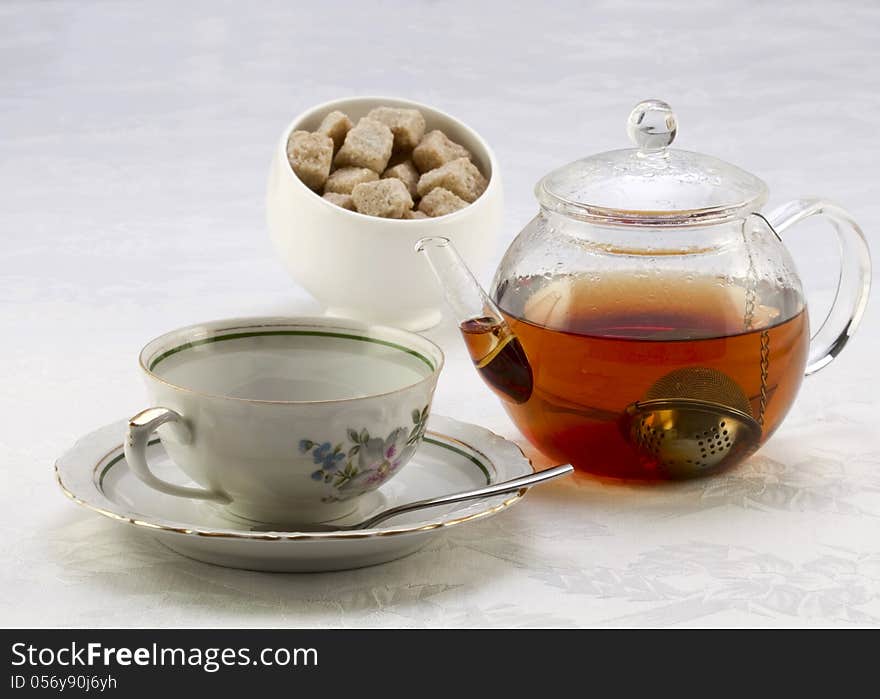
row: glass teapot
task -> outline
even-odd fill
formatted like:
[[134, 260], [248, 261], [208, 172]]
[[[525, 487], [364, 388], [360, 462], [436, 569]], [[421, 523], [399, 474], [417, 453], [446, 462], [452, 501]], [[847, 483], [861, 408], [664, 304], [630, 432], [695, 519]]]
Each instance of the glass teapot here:
[[[650, 99], [636, 106], [626, 124], [634, 148], [603, 153], [573, 162], [546, 175], [535, 188], [541, 209], [506, 251], [488, 295], [484, 293], [446, 238], [425, 238], [418, 245], [441, 283], [477, 369], [524, 435], [547, 456], [587, 471], [613, 477], [667, 479], [711, 473], [746, 459], [775, 432], [792, 404], [804, 376], [823, 368], [839, 353], [863, 317], [871, 279], [869, 249], [860, 228], [843, 209], [819, 199], [795, 200], [768, 214], [760, 212], [769, 191], [761, 179], [715, 157], [669, 148], [677, 132], [676, 116], [665, 102]], [[840, 241], [841, 265], [837, 295], [828, 315], [812, 337], [801, 282], [780, 235], [811, 215], [828, 218]]]

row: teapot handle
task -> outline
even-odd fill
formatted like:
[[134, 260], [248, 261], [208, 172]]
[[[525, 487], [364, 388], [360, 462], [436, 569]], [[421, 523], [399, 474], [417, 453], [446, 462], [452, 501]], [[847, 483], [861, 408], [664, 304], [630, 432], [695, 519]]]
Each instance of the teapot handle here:
[[830, 202], [814, 198], [792, 200], [768, 214], [767, 220], [779, 236], [793, 225], [807, 218], [818, 215], [828, 219], [836, 232], [840, 249], [840, 269], [835, 297], [828, 314], [817, 331], [812, 335], [805, 374], [810, 375], [827, 366], [839, 353], [856, 330], [866, 309], [871, 282], [871, 262], [868, 244], [860, 227], [844, 209]]

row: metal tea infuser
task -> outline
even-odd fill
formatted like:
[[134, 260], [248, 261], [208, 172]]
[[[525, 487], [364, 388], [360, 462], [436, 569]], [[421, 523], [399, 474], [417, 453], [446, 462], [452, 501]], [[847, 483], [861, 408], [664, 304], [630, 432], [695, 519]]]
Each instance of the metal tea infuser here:
[[[716, 469], [747, 457], [757, 449], [761, 439], [768, 394], [767, 385], [770, 351], [770, 335], [766, 330], [761, 333], [760, 388], [758, 415], [754, 417], [749, 400], [740, 386], [730, 377], [719, 370], [698, 366], [681, 368], [663, 376], [650, 387], [644, 399], [628, 406], [625, 412], [624, 431], [628, 439], [644, 454], [655, 460], [670, 473], [681, 476], [704, 469]], [[744, 308], [743, 330], [754, 330], [754, 313], [757, 303], [757, 280], [751, 247], [744, 233], [743, 242], [749, 258], [748, 283]]]

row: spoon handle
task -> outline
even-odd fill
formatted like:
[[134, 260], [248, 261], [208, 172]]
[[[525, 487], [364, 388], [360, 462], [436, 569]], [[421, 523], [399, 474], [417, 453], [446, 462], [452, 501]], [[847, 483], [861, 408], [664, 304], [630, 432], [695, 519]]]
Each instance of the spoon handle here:
[[431, 507], [484, 498], [529, 488], [537, 484], [569, 474], [575, 469], [569, 464], [565, 464], [506, 481], [490, 485], [482, 488], [409, 503], [386, 510], [358, 524], [357, 529], [368, 529], [392, 517], [405, 513]]

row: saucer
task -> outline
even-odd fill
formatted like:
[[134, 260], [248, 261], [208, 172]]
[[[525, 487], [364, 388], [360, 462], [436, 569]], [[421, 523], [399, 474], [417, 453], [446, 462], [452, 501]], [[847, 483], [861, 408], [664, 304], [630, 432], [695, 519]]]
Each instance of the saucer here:
[[[495, 514], [518, 502], [526, 491], [498, 496], [480, 501], [443, 506], [401, 515], [369, 530], [307, 532], [285, 531], [232, 516], [211, 503], [165, 495], [141, 483], [126, 463], [122, 442], [128, 421], [119, 421], [84, 436], [55, 463], [56, 478], [63, 492], [75, 502], [98, 513], [143, 530], [177, 553], [206, 563], [253, 570], [285, 572], [317, 572], [362, 567], [390, 561], [415, 552], [444, 529]], [[392, 506], [484, 486], [531, 473], [532, 465], [517, 445], [483, 428], [437, 415], [431, 415], [423, 442], [406, 467], [379, 490], [362, 497], [356, 511], [336, 521], [341, 525], [357, 522]], [[181, 479], [180, 472], [170, 460], [160, 442], [154, 438], [146, 451], [151, 468], [160, 478]]]

